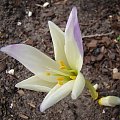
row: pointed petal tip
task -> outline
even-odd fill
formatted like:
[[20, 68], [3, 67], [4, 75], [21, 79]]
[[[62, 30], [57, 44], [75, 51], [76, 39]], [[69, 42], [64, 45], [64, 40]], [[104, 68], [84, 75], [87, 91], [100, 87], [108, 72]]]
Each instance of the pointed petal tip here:
[[25, 86], [24, 81], [24, 80], [20, 82], [15, 85], [16, 88], [23, 88]]
[[15, 87], [20, 88], [20, 86], [18, 82], [15, 86]]
[[9, 48], [12, 46], [10, 45], [3, 47], [0, 48], [0, 51], [4, 52]]
[[4, 47], [2, 47], [1, 46], [0, 51], [3, 52]]
[[52, 22], [53, 21], [48, 21], [48, 24], [51, 24]]
[[77, 12], [77, 8], [74, 6], [72, 9], [72, 11]]
[[9, 56], [9, 51], [11, 50], [15, 50], [13, 49], [22, 45], [26, 45], [24, 44], [11, 44], [13, 45], [8, 45], [4, 47], [1, 48], [0, 51], [7, 53]]
[[40, 108], [40, 112], [44, 112], [45, 110], [45, 109], [41, 103]]
[[55, 25], [52, 21], [48, 21], [48, 26], [50, 27], [54, 25]]
[[[75, 56], [79, 56], [78, 55], [80, 56], [81, 55], [82, 60], [83, 58], [83, 43], [81, 33], [78, 19], [77, 14], [77, 8], [75, 7], [73, 7], [68, 19], [65, 31], [65, 40], [69, 42], [67, 43], [66, 41], [65, 45], [67, 46], [68, 43], [69, 45], [71, 40], [72, 45], [73, 43], [75, 47], [73, 47], [74, 51], [75, 52], [79, 54]], [[69, 59], [68, 61], [70, 61]], [[69, 50], [69, 47], [68, 48]]]
[[77, 97], [75, 94], [71, 94], [71, 98], [74, 100], [78, 98]]

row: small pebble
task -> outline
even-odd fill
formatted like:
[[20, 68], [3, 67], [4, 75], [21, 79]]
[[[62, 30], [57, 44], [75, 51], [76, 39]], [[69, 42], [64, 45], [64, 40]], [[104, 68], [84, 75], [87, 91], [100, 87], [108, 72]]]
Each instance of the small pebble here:
[[118, 73], [118, 69], [116, 68], [114, 68], [113, 71], [113, 73]]
[[14, 75], [14, 69], [12, 69], [8, 71], [5, 72], [11, 75]]
[[45, 2], [43, 5], [43, 7], [47, 7], [49, 4], [49, 2]]
[[17, 25], [20, 26], [21, 26], [22, 23], [21, 22], [17, 22]]
[[11, 103], [10, 107], [12, 110], [13, 106], [13, 103]]
[[98, 88], [98, 84], [94, 84], [96, 85], [92, 86], [95, 88], [96, 91]]
[[32, 16], [32, 12], [30, 10], [28, 13], [29, 18], [30, 17]]
[[105, 111], [105, 110], [103, 110], [102, 112], [104, 115]]

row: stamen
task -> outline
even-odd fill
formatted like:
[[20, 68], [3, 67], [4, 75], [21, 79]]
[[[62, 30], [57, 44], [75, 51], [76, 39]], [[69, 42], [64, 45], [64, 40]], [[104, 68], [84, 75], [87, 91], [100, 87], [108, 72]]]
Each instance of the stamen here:
[[71, 79], [74, 80], [76, 79], [76, 76], [70, 76]]
[[60, 69], [66, 69], [67, 68], [63, 61], [59, 61], [60, 67]]
[[63, 81], [65, 79], [62, 77], [58, 77], [57, 80], [59, 81]]
[[60, 66], [65, 66], [64, 62], [62, 60], [58, 63], [60, 63]]
[[69, 72], [74, 73], [77, 75], [77, 71], [75, 70], [68, 70]]
[[59, 85], [63, 85], [63, 82], [64, 78], [62, 77], [58, 77], [57, 80]]
[[60, 66], [60, 69], [65, 69], [67, 67], [64, 66]]
[[59, 86], [60, 85], [63, 85], [63, 81], [58, 81]]

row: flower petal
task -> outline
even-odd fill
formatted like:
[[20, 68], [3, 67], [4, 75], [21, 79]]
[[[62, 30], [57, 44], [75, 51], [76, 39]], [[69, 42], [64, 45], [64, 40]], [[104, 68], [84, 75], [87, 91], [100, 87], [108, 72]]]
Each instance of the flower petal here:
[[83, 74], [79, 72], [74, 83], [74, 84], [71, 96], [73, 100], [74, 99], [78, 99], [77, 98], [82, 92], [84, 88], [85, 84], [85, 80], [83, 75], [81, 75]]
[[120, 105], [120, 98], [115, 96], [105, 96], [107, 97], [103, 97], [98, 100], [98, 103], [101, 105], [115, 107], [116, 105]]
[[83, 47], [81, 34], [78, 21], [77, 14], [77, 9], [74, 7], [71, 12], [66, 26], [65, 33], [65, 53], [69, 64], [72, 69], [75, 69], [80, 71], [82, 67], [83, 61]]
[[51, 95], [58, 89], [62, 86], [58, 84], [54, 86], [45, 97], [44, 100], [44, 101]]
[[68, 65], [66, 57], [64, 50], [65, 40], [64, 36], [64, 32], [56, 25], [52, 22], [50, 20], [48, 23], [51, 35], [53, 43], [54, 48], [55, 58], [56, 61], [60, 61], [63, 60], [64, 61], [66, 65]]
[[56, 83], [57, 83], [57, 80], [58, 76], [54, 76], [50, 73], [46, 71], [47, 72], [41, 72], [40, 74], [36, 74], [37, 77], [38, 75], [39, 79], [41, 79], [45, 81]]
[[68, 95], [71, 91], [73, 87], [74, 81], [72, 80], [68, 82], [62, 86], [54, 92], [52, 94], [48, 95], [48, 97], [44, 99], [40, 107], [40, 111], [43, 112], [48, 108], [55, 104]]
[[31, 90], [45, 92], [49, 92], [51, 89], [52, 88], [55, 86], [55, 83], [52, 83], [42, 80], [37, 76], [33, 76], [27, 79], [22, 81], [15, 85], [15, 87], [20, 88], [28, 89]]
[[14, 45], [9, 45], [5, 47], [1, 48], [1, 51], [6, 53], [16, 59], [20, 62], [27, 68], [32, 72], [36, 74], [38, 74], [42, 71], [45, 70], [50, 67], [51, 68], [52, 68], [56, 69], [57, 67], [57, 63], [53, 60], [41, 52], [35, 48], [28, 45], [22, 44], [12, 44]]

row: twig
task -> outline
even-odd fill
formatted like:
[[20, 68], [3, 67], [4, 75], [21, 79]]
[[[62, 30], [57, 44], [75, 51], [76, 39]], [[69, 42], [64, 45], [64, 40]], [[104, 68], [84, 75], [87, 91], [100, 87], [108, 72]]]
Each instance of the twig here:
[[1, 62], [7, 58], [9, 56], [7, 55], [2, 59], [0, 61]]
[[88, 38], [99, 37], [106, 36], [110, 35], [114, 33], [114, 31], [112, 31], [108, 33], [103, 34], [105, 33], [101, 34], [97, 34], [93, 35], [84, 36], [81, 38]]

